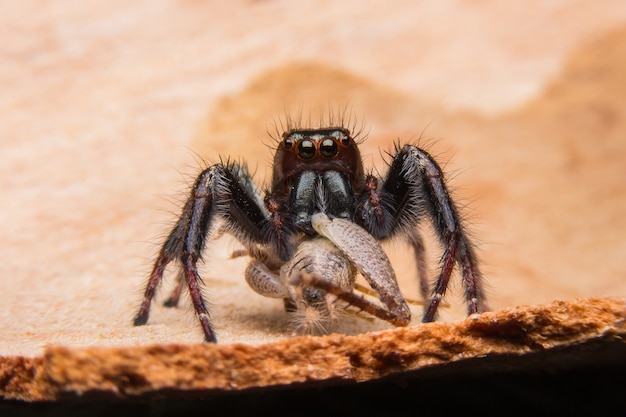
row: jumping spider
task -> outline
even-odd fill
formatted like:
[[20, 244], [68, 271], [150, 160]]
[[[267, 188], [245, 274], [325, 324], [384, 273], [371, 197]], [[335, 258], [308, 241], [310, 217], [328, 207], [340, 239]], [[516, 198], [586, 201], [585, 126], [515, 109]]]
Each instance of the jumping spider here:
[[[300, 333], [324, 333], [335, 315], [337, 299], [397, 326], [406, 326], [410, 323], [411, 313], [397, 283], [394, 272], [379, 242], [394, 237], [403, 238], [413, 249], [420, 280], [420, 290], [424, 300], [429, 300], [422, 322], [433, 322], [456, 262], [460, 266], [470, 315], [486, 310], [475, 256], [454, 204], [450, 197], [439, 165], [427, 152], [414, 145], [397, 145], [385, 178], [365, 174], [357, 142], [348, 129], [341, 127], [326, 127], [314, 129], [289, 128], [278, 142], [274, 162], [271, 188], [261, 193], [244, 164], [235, 162], [218, 163], [202, 171], [194, 183], [179, 220], [163, 244], [146, 286], [143, 302], [133, 322], [136, 326], [145, 324], [148, 320], [151, 303], [167, 265], [174, 260], [180, 265], [177, 285], [165, 305], [176, 306], [183, 288], [186, 284], [206, 342], [217, 342], [201, 290], [197, 263], [207, 242], [224, 232], [234, 235], [252, 259], [245, 272], [246, 280], [252, 289], [266, 297], [283, 298], [287, 312], [297, 315], [295, 330]], [[425, 216], [431, 220], [444, 249], [440, 274], [431, 293], [426, 273], [423, 241], [416, 227]], [[384, 308], [353, 293], [357, 272], [363, 276], [381, 301]]]

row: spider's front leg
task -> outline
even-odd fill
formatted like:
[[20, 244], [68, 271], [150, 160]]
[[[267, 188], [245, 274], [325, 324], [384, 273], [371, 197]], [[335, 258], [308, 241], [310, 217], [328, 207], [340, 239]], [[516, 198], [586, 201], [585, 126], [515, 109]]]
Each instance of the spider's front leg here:
[[[481, 282], [481, 276], [477, 266], [473, 247], [463, 227], [455, 205], [450, 196], [443, 178], [443, 172], [436, 162], [426, 151], [411, 145], [403, 145], [396, 153], [390, 165], [386, 179], [380, 185], [377, 178], [371, 175], [366, 178], [365, 189], [359, 199], [355, 220], [377, 238], [383, 239], [396, 235], [404, 236], [415, 249], [418, 262], [418, 269], [422, 269], [419, 252], [423, 249], [416, 227], [425, 215], [430, 218], [444, 248], [440, 274], [432, 291], [432, 296], [423, 318], [423, 322], [434, 321], [439, 306], [447, 288], [455, 263], [459, 264], [462, 274], [469, 314], [485, 311], [486, 307]], [[424, 277], [422, 277], [422, 293], [424, 293]]]
[[[279, 234], [281, 238], [275, 238], [274, 242], [284, 241], [281, 231], [268, 225], [268, 220], [274, 215], [264, 205], [258, 191], [245, 167], [234, 163], [213, 165], [200, 174], [193, 186], [180, 218], [161, 248], [146, 286], [143, 300], [134, 320], [134, 326], [145, 324], [148, 320], [152, 300], [161, 281], [166, 267], [171, 261], [180, 263], [179, 283], [166, 303], [171, 306], [176, 304], [182, 288], [180, 283], [186, 282], [194, 310], [199, 320], [207, 342], [216, 342], [215, 333], [212, 326], [208, 310], [200, 289], [201, 278], [197, 269], [197, 262], [201, 258], [205, 243], [218, 217], [224, 220], [228, 231], [234, 234], [246, 247], [251, 248], [272, 238], [272, 234]], [[286, 247], [276, 244], [277, 252], [286, 251]], [[282, 252], [277, 256], [285, 256]]]

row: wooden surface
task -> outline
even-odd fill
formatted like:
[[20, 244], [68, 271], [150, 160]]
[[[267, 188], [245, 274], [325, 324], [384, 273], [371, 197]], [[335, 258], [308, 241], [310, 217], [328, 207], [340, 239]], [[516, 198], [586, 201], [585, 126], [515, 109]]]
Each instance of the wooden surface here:
[[[484, 379], [498, 375], [507, 385], [523, 374], [517, 383], [518, 395], [523, 399], [529, 376], [543, 373], [549, 375], [565, 371], [617, 373], [625, 371], [626, 304], [624, 298], [581, 299], [538, 306], [525, 306], [488, 313], [455, 323], [436, 323], [349, 336], [334, 334], [320, 337], [302, 336], [261, 345], [237, 344], [166, 344], [128, 347], [48, 348], [42, 358], [4, 358], [0, 363], [0, 398], [28, 401], [82, 400], [101, 401], [109, 399], [127, 400], [192, 399], [224, 396], [228, 394], [243, 395], [252, 390], [270, 392], [288, 387], [294, 389], [313, 388], [312, 397], [319, 396], [315, 389], [384, 379], [401, 381], [448, 379], [452, 382], [468, 375]], [[602, 405], [624, 404], [623, 391], [612, 388], [604, 391]], [[617, 388], [624, 378], [622, 373], [612, 377]], [[544, 393], [548, 404], [559, 397]], [[471, 389], [467, 387], [450, 393], [454, 396]], [[282, 412], [278, 402], [271, 407]], [[493, 398], [496, 403], [502, 402], [502, 398]]]
[[[40, 356], [45, 346], [98, 347], [200, 342], [201, 335], [189, 308], [167, 309], [155, 306], [148, 326], [135, 328], [130, 324], [155, 252], [179, 212], [180, 200], [203, 163], [225, 154], [245, 159], [263, 180], [271, 158], [269, 133], [287, 114], [316, 119], [319, 113], [348, 108], [364, 126], [369, 138], [362, 146], [366, 164], [384, 171], [379, 149], [388, 150], [395, 139], [422, 143], [444, 163], [453, 190], [477, 240], [492, 309], [585, 297], [626, 295], [625, 183], [626, 137], [626, 8], [622, 1], [529, 2], [518, 6], [501, 2], [400, 3], [292, 3], [285, 1], [217, 3], [148, 1], [93, 1], [84, 3], [3, 3], [0, 75], [4, 93], [0, 97], [1, 210], [0, 227], [3, 232], [0, 268], [0, 355]], [[235, 243], [227, 240], [216, 245], [203, 272], [219, 341], [257, 344], [289, 338], [282, 303], [260, 297], [247, 288], [242, 276], [246, 259], [226, 260]], [[409, 296], [417, 295], [417, 283], [405, 249], [400, 245], [391, 246], [403, 290]], [[464, 318], [457, 277], [448, 299], [453, 306], [442, 315], [446, 321]], [[386, 324], [353, 321], [338, 329], [346, 334], [386, 328]], [[428, 248], [434, 274], [440, 251], [431, 238]]]

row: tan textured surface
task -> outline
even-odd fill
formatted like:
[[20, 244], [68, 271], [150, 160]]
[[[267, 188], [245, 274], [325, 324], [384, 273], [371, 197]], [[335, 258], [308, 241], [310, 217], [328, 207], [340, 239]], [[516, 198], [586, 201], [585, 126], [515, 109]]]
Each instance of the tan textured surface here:
[[[338, 382], [359, 382], [405, 372], [423, 370], [433, 366], [486, 357], [497, 358], [501, 355], [522, 356], [566, 346], [575, 346], [598, 339], [608, 343], [626, 337], [626, 305], [623, 299], [608, 298], [557, 302], [543, 306], [528, 306], [485, 314], [457, 323], [433, 323], [421, 326], [350, 336], [336, 334], [320, 337], [299, 337], [263, 345], [155, 345], [138, 347], [69, 349], [65, 347], [50, 347], [43, 357], [10, 364], [19, 371], [12, 375], [0, 367], [0, 380], [6, 381], [0, 394], [6, 397], [30, 400], [50, 400], [91, 395], [125, 397], [153, 395], [161, 393], [205, 395], [219, 391], [232, 391], [258, 387], [273, 387], [291, 384], [314, 384], [321, 381]], [[569, 362], [564, 355], [561, 366], [568, 366]]]
[[[490, 303], [494, 309], [586, 297], [622, 296], [626, 295], [626, 238], [624, 169], [626, 120], [626, 9], [621, 1], [596, 2], [586, 1], [510, 6], [498, 2], [402, 3], [391, 9], [384, 4], [320, 6], [314, 2], [293, 6], [288, 1], [236, 3], [218, 9], [202, 2], [93, 2], [72, 5], [19, 2], [3, 5], [0, 80], [6, 87], [0, 98], [0, 135], [3, 249], [0, 265], [0, 312], [2, 369], [24, 369], [19, 375], [30, 375], [47, 345], [106, 347], [199, 342], [201, 335], [189, 310], [155, 308], [148, 326], [133, 328], [130, 324], [151, 259], [179, 207], [177, 200], [199, 167], [198, 156], [214, 161], [219, 154], [243, 157], [263, 176], [271, 155], [264, 144], [285, 110], [301, 106], [306, 117], [331, 104], [339, 109], [346, 103], [370, 134], [363, 148], [367, 163], [381, 168], [379, 149], [388, 149], [396, 138], [420, 140], [446, 163], [455, 195], [470, 206], [464, 209], [478, 242], [489, 287]], [[203, 273], [220, 342], [259, 344], [289, 337], [281, 304], [250, 292], [241, 277], [246, 260], [225, 261], [233, 243], [219, 243]], [[392, 251], [405, 294], [417, 295], [412, 268], [403, 259], [405, 250]], [[464, 317], [457, 283], [448, 297], [453, 307], [442, 314], [447, 322]], [[337, 330], [347, 334], [387, 328], [386, 324], [350, 321]], [[439, 248], [428, 246], [434, 270]]]

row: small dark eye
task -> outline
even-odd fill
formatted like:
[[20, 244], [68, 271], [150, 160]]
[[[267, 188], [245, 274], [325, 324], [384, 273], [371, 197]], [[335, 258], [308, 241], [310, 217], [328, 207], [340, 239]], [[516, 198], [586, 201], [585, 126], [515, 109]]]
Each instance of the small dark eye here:
[[323, 157], [327, 158], [331, 158], [337, 155], [338, 149], [337, 145], [334, 140], [330, 139], [326, 139], [322, 141], [320, 148], [320, 152]]
[[350, 137], [348, 136], [343, 136], [341, 140], [341, 141], [344, 146], [348, 146], [350, 143]]
[[316, 152], [315, 146], [311, 140], [302, 140], [299, 145], [298, 150], [298, 155], [303, 159], [310, 159], [314, 157]]
[[290, 149], [293, 145], [293, 140], [290, 138], [286, 138], [284, 141], [284, 145], [285, 149]]
[[309, 305], [314, 306], [324, 303], [323, 292], [317, 289], [307, 287], [303, 289], [302, 297], [304, 301]]

